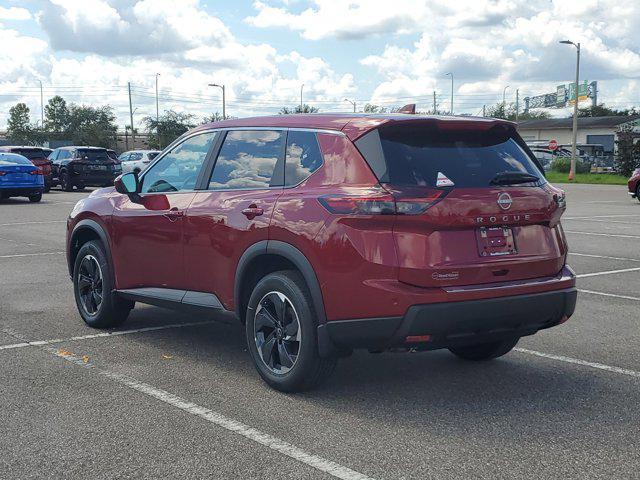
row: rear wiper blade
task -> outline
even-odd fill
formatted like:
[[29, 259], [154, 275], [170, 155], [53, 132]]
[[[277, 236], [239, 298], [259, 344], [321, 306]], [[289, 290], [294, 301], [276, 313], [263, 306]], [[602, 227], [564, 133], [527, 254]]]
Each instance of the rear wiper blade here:
[[499, 173], [490, 181], [490, 185], [510, 185], [527, 183], [538, 182], [540, 177], [527, 173], [523, 172], [512, 172], [504, 171]]

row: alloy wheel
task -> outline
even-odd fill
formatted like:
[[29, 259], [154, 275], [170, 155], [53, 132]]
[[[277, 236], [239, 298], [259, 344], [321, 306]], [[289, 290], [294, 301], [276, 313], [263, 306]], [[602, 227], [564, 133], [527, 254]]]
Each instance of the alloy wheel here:
[[265, 294], [257, 305], [254, 320], [254, 338], [258, 354], [263, 363], [274, 374], [285, 374], [293, 368], [297, 361], [301, 344], [301, 331], [299, 319], [296, 311], [288, 297], [280, 292], [275, 291]]
[[99, 310], [103, 300], [103, 278], [101, 268], [97, 259], [92, 255], [86, 255], [82, 260], [79, 266], [77, 280], [79, 297], [83, 308], [88, 315], [95, 315]]

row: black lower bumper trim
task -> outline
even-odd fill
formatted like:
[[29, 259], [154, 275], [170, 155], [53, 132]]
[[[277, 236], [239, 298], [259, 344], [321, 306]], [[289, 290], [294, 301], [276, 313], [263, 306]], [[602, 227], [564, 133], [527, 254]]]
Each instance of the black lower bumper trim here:
[[[466, 301], [416, 305], [409, 308], [403, 317], [377, 318], [339, 321], [331, 321], [319, 327], [318, 333], [321, 353], [329, 354], [333, 351], [358, 348], [364, 348], [373, 350], [397, 347], [416, 347], [422, 349], [431, 349], [496, 340], [509, 337], [531, 335], [542, 329], [554, 326], [562, 322], [572, 315], [575, 309], [577, 293], [575, 288], [562, 290], [524, 295]], [[413, 345], [405, 342], [408, 336], [422, 336], [429, 334], [431, 341]], [[328, 341], [333, 345], [325, 345]]]

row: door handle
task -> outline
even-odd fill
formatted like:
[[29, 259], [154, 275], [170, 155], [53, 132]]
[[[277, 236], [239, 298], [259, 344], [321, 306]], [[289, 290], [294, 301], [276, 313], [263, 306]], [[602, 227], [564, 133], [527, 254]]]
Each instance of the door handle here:
[[163, 214], [163, 216], [173, 222], [177, 221], [180, 218], [184, 216], [184, 211], [180, 210], [176, 207], [174, 207], [169, 210], [169, 212]]
[[241, 213], [246, 216], [249, 220], [251, 220], [257, 216], [260, 216], [264, 214], [264, 209], [260, 208], [256, 206], [258, 205], [252, 204], [247, 208], [243, 209]]

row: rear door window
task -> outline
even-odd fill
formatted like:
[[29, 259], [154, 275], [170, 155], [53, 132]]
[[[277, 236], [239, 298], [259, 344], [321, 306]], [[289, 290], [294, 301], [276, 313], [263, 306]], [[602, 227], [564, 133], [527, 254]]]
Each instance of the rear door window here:
[[323, 159], [316, 136], [314, 132], [292, 130], [288, 132], [287, 141], [285, 171], [285, 186], [294, 186], [302, 182], [322, 165]]
[[262, 189], [282, 185], [282, 172], [278, 176], [277, 171], [282, 169], [282, 162], [285, 132], [275, 130], [235, 130], [228, 132], [218, 155], [209, 184], [209, 189], [215, 190], [224, 189]]
[[[381, 157], [373, 158], [372, 169], [377, 173], [381, 171], [380, 182], [398, 185], [437, 187], [445, 186], [463, 188], [476, 188], [489, 187], [498, 174], [518, 172], [536, 176], [540, 181], [521, 185], [537, 185], [544, 182], [544, 177], [534, 162], [519, 144], [510, 129], [498, 125], [489, 129], [459, 129], [451, 128], [441, 129], [431, 125], [412, 125], [402, 124], [379, 129], [380, 146], [378, 150], [384, 162], [384, 168], [380, 168]], [[358, 140], [356, 144], [362, 141], [362, 145], [373, 151], [365, 140]], [[366, 149], [361, 148], [361, 152], [367, 158]]]

